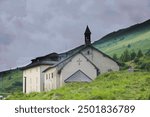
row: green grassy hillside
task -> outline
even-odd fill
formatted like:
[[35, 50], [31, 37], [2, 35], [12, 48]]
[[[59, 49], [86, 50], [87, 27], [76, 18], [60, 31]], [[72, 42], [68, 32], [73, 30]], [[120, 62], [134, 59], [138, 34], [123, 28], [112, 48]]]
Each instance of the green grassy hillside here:
[[18, 70], [20, 69], [16, 69], [14, 70], [10, 70], [3, 72], [0, 73], [0, 95], [6, 96], [10, 93], [17, 91], [22, 91], [22, 71]]
[[145, 22], [140, 24], [135, 25], [125, 29], [120, 30], [116, 32], [111, 33], [105, 36], [99, 40], [93, 43], [94, 46], [99, 49], [111, 56], [114, 54], [117, 54], [119, 57], [121, 53], [127, 49], [132, 50], [132, 49], [137, 50], [141, 49], [144, 53], [145, 52], [149, 49], [150, 49], [150, 20], [149, 20]]
[[144, 99], [149, 100], [150, 98], [150, 73], [148, 72], [132, 72], [122, 71], [120, 72], [116, 72], [106, 73], [96, 78], [96, 80], [90, 83], [69, 83], [64, 86], [61, 88], [47, 92], [37, 93], [26, 94], [18, 93], [13, 93], [15, 94], [9, 96], [7, 99], [17, 99], [30, 100], [28, 99], [35, 100], [40, 100], [44, 99], [49, 100], [55, 100], [59, 99], [64, 100], [72, 99], [79, 100], [98, 100], [109, 99], [107, 100], [114, 99]]

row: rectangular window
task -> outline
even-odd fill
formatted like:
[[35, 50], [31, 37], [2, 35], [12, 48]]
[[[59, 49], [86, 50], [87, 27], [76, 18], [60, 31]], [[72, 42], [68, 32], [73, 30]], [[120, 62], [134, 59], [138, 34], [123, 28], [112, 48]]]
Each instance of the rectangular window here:
[[49, 75], [49, 80], [50, 78], [50, 73]]
[[53, 72], [51, 75], [52, 79], [53, 77]]

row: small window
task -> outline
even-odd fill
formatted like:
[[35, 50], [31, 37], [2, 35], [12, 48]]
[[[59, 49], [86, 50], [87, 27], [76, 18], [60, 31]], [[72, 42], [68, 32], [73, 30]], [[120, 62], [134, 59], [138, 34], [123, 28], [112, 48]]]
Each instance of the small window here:
[[51, 75], [52, 79], [53, 77], [53, 72]]
[[49, 75], [49, 80], [50, 78], [50, 73]]

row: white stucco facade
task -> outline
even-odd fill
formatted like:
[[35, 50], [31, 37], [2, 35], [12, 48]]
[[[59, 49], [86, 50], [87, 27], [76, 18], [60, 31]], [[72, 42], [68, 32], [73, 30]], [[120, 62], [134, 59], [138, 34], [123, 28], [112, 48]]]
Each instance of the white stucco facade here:
[[61, 72], [60, 78], [61, 80], [61, 84], [64, 84], [64, 81], [74, 73], [78, 71], [79, 70], [80, 70], [84, 73], [89, 77], [94, 80], [94, 77], [95, 79], [97, 75], [97, 71], [95, 67], [88, 61], [87, 60], [83, 55], [79, 53], [80, 54], [78, 54], [72, 59], [71, 60], [68, 64], [65, 65]]
[[43, 91], [44, 79], [44, 75], [43, 70], [49, 67], [48, 65], [41, 65], [43, 66], [38, 66], [24, 70], [23, 71], [23, 92], [26, 93], [35, 92], [39, 92]]
[[99, 68], [100, 72], [100, 73], [104, 73], [110, 71], [108, 70], [117, 71], [119, 70], [119, 67], [117, 63], [113, 60], [106, 56], [105, 56], [101, 53], [95, 49], [91, 48], [88, 48], [82, 51], [82, 53], [91, 61]]
[[58, 83], [59, 81], [59, 77], [57, 73], [57, 69], [55, 68], [53, 68], [44, 73], [44, 80], [45, 84], [44, 91], [47, 91], [58, 88], [59, 87]]

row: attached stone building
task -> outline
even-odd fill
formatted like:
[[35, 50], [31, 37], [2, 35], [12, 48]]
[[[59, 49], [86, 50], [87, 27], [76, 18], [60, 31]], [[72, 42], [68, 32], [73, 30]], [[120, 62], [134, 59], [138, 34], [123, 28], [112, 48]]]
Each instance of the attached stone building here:
[[118, 71], [119, 67], [117, 63], [110, 57], [92, 46], [91, 41], [91, 33], [88, 27], [88, 25], [84, 34], [85, 36], [85, 45], [82, 45], [74, 49], [64, 53], [59, 54], [55, 53], [52, 53], [48, 55], [34, 59], [33, 59], [31, 64], [28, 65], [23, 68], [23, 92], [26, 93], [34, 92], [49, 91], [52, 89], [55, 89], [60, 87], [69, 82], [90, 82], [94, 80], [98, 75], [109, 71]]

